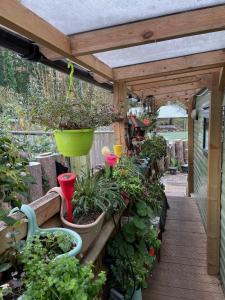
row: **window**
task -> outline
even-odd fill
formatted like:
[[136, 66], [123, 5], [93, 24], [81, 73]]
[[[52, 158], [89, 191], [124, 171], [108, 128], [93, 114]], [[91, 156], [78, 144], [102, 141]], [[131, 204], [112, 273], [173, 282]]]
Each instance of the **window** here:
[[203, 126], [203, 150], [207, 152], [208, 152], [208, 135], [209, 123], [209, 119], [207, 118], [202, 119], [204, 120], [203, 123], [204, 121]]
[[208, 141], [209, 125], [209, 109], [208, 107], [203, 109], [203, 151], [205, 155], [208, 155]]

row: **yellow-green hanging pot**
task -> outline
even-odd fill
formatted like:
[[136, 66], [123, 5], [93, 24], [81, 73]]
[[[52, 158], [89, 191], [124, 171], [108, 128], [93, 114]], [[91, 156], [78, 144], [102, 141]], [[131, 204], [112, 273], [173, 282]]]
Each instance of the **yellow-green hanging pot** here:
[[78, 130], [55, 130], [54, 133], [56, 143], [59, 153], [60, 153], [67, 157], [82, 156], [87, 155], [89, 152], [93, 143], [94, 133], [94, 129], [80, 129]]

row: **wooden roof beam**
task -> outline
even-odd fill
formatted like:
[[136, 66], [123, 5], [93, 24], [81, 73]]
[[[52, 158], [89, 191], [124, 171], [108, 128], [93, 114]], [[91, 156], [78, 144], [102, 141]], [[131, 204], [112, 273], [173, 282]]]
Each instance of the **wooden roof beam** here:
[[131, 81], [128, 81], [127, 84], [128, 88], [130, 86], [148, 83], [161, 83], [165, 82], [169, 80], [173, 80], [182, 79], [180, 80], [187, 78], [187, 77], [192, 78], [202, 78], [202, 76], [207, 75], [212, 75], [212, 74], [220, 71], [220, 68], [214, 68], [210, 69], [193, 71], [182, 73], [171, 75], [167, 75], [156, 77], [151, 77], [149, 78], [147, 77], [143, 79], [139, 79]]
[[[198, 82], [195, 82], [191, 83], [183, 84], [172, 86], [164, 86], [156, 88], [149, 88], [139, 90], [141, 91], [145, 94], [152, 95], [160, 95], [174, 93], [176, 92], [192, 90], [204, 88], [205, 86]], [[139, 91], [135, 89], [134, 88], [134, 92], [136, 93]]]
[[131, 85], [131, 90], [140, 90], [149, 89], [153, 88], [153, 89], [161, 87], [166, 87], [179, 85], [181, 84], [194, 83], [198, 82], [198, 84], [201, 80], [201, 78], [200, 77], [192, 76], [190, 77], [186, 77], [182, 78], [174, 79], [169, 80], [160, 82], [153, 82], [134, 85]]
[[150, 82], [147, 81], [143, 83], [138, 83], [134, 84], [130, 82], [128, 82], [128, 87], [130, 87], [132, 91], [133, 90], [142, 90], [148, 88], [155, 88], [164, 86], [177, 85], [185, 83], [189, 83], [196, 82], [201, 80], [201, 77], [195, 76], [186, 76], [188, 77], [184, 77], [172, 79], [162, 81]]
[[99, 60], [95, 57], [91, 55], [87, 55], [80, 57], [75, 57], [71, 50], [70, 39], [65, 35], [57, 29], [34, 13], [15, 0], [1, 0], [0, 9], [0, 24], [14, 31], [19, 34], [24, 36], [47, 48], [63, 57], [67, 58], [76, 63], [86, 68], [91, 70], [104, 77], [110, 80], [113, 78], [112, 69]]
[[[169, 100], [170, 99], [175, 99], [179, 97], [189, 98], [190, 97], [197, 93], [200, 90], [198, 89], [194, 89], [196, 90], [180, 91], [163, 94], [158, 95], [154, 95], [156, 99], [157, 98], [164, 98]], [[146, 94], [142, 91], [138, 91], [136, 94], [142, 99], [143, 99], [148, 95], [150, 94], [146, 93]]]
[[202, 85], [203, 87], [204, 85], [208, 86], [208, 83], [211, 82], [212, 76], [212, 74], [204, 74], [202, 75], [194, 76], [190, 76], [178, 78], [167, 80], [155, 82], [148, 82], [139, 84], [131, 85], [130, 86], [130, 82], [128, 86], [131, 90], [142, 90], [148, 88], [148, 89], [152, 88], [156, 88], [170, 86], [174, 86], [182, 84], [193, 83], [198, 83]]
[[124, 67], [114, 68], [113, 70], [114, 76], [114, 80], [119, 81], [121, 80], [130, 81], [147, 77], [158, 77], [162, 76], [167, 75], [179, 74], [192, 71], [206, 70], [206, 69], [223, 67], [225, 64], [225, 49], [220, 50], [202, 53], [185, 56], [174, 58], [167, 59], [151, 62], [136, 65], [132, 65]]
[[182, 37], [211, 32], [222, 30], [225, 28], [225, 21], [224, 17], [225, 13], [225, 5], [216, 7], [206, 8], [193, 11], [185, 12], [180, 13], [137, 22], [100, 29], [78, 34], [75, 34], [70, 37], [72, 49], [72, 53], [76, 56], [93, 53], [128, 47], [160, 41]]

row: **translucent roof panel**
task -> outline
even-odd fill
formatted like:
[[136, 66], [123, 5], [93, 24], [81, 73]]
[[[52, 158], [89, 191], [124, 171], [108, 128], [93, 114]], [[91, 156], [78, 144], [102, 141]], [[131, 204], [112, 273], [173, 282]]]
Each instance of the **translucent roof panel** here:
[[158, 111], [158, 119], [169, 118], [186, 118], [188, 117], [185, 109], [178, 105], [174, 104], [168, 104], [170, 105], [161, 106]]
[[61, 31], [66, 34], [70, 34], [87, 31], [140, 20], [185, 11], [211, 6], [213, 6], [225, 3], [225, 0], [20, 0], [22, 4], [50, 23]]
[[142, 63], [146, 62], [153, 61], [182, 56], [198, 53], [216, 50], [225, 48], [225, 30], [223, 31], [217, 32], [198, 35], [170, 40], [159, 42], [143, 45], [131, 47], [123, 49], [109, 51], [95, 54], [95, 56], [111, 67], [113, 68], [123, 66]]

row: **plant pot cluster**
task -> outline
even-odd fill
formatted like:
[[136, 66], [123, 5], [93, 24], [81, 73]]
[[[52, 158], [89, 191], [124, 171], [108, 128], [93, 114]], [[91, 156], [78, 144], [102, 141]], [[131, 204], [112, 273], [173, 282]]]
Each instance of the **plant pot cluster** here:
[[159, 230], [159, 226], [154, 224], [155, 217], [162, 212], [165, 195], [163, 187], [157, 179], [150, 181], [140, 172], [139, 165], [132, 159], [123, 158], [114, 170], [113, 177], [123, 193], [130, 199], [126, 213], [126, 217], [122, 217], [122, 228], [117, 227], [117, 234], [108, 244], [105, 262], [109, 270], [108, 283], [110, 287], [110, 292], [109, 299], [132, 299], [136, 300], [141, 299], [141, 289], [146, 287], [146, 281], [153, 268], [156, 261], [160, 246], [160, 242], [158, 238]]

